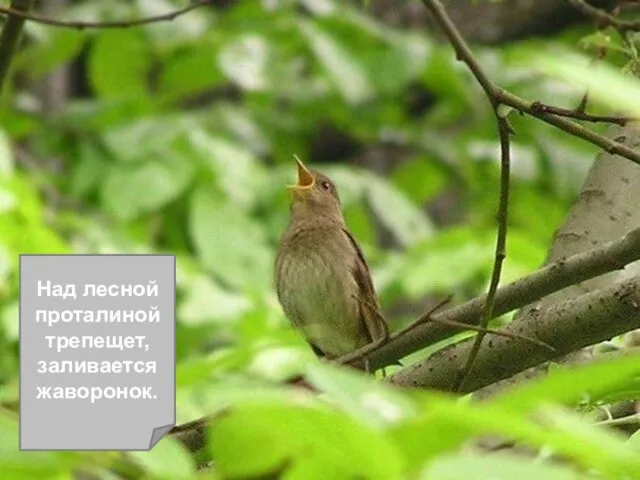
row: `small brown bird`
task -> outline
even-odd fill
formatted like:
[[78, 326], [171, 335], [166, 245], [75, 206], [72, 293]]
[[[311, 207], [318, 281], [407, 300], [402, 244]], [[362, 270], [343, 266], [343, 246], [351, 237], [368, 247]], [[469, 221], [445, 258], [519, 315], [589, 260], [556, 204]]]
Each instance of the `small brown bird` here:
[[[317, 356], [334, 359], [354, 351], [374, 341], [380, 341], [388, 336], [388, 328], [382, 315], [368, 267], [361, 250], [353, 237], [347, 229], [341, 209], [338, 193], [332, 181], [323, 174], [309, 169], [296, 157], [298, 180], [297, 184], [288, 187], [292, 195], [290, 222], [282, 237], [276, 261], [275, 274], [278, 298], [286, 315], [295, 327], [300, 329]], [[364, 361], [352, 364], [357, 368], [365, 369]]]

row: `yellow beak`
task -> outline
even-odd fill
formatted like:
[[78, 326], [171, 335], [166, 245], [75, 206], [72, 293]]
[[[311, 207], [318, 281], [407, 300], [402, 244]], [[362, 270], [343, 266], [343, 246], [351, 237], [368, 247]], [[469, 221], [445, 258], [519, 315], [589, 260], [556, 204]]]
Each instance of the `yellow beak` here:
[[298, 179], [296, 185], [292, 185], [286, 186], [292, 194], [297, 197], [309, 190], [313, 187], [315, 183], [315, 179], [312, 173], [310, 172], [297, 155], [294, 155], [297, 165], [297, 171]]

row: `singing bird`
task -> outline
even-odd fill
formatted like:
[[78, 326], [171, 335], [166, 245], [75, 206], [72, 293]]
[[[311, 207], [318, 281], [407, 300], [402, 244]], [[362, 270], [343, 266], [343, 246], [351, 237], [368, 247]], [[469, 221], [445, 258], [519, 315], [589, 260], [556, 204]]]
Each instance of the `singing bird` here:
[[[388, 328], [382, 315], [367, 263], [359, 246], [347, 228], [342, 211], [338, 193], [334, 184], [326, 175], [307, 168], [296, 156], [297, 168], [297, 184], [288, 187], [291, 194], [290, 222], [281, 239], [275, 266], [276, 287], [279, 300], [286, 315], [293, 325], [302, 332], [316, 355], [330, 359], [334, 359], [354, 351], [374, 341], [381, 341], [388, 337]], [[365, 362], [361, 360], [353, 364], [356, 368], [365, 369]]]

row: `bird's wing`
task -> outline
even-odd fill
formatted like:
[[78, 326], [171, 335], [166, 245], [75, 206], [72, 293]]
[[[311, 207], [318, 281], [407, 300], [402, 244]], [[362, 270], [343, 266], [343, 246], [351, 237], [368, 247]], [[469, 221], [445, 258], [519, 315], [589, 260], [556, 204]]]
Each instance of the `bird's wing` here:
[[346, 229], [342, 229], [348, 239], [357, 253], [356, 261], [353, 267], [353, 275], [359, 289], [359, 307], [362, 326], [370, 338], [372, 342], [379, 339], [388, 337], [389, 333], [387, 324], [381, 312], [376, 293], [371, 278], [370, 272], [367, 263], [361, 250], [354, 238]]

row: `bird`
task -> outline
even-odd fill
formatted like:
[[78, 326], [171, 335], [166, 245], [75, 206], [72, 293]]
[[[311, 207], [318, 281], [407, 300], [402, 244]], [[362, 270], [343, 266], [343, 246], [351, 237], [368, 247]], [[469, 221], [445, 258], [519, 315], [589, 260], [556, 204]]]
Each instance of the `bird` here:
[[[291, 195], [289, 224], [282, 235], [275, 262], [275, 280], [278, 299], [291, 324], [302, 333], [317, 357], [333, 360], [374, 342], [383, 343], [389, 336], [388, 326], [382, 314], [368, 265], [361, 249], [354, 237], [347, 228], [336, 186], [326, 175], [306, 167], [298, 157], [294, 156], [297, 166], [297, 183], [287, 187]], [[356, 369], [368, 371], [368, 361], [361, 359], [350, 364]]]

